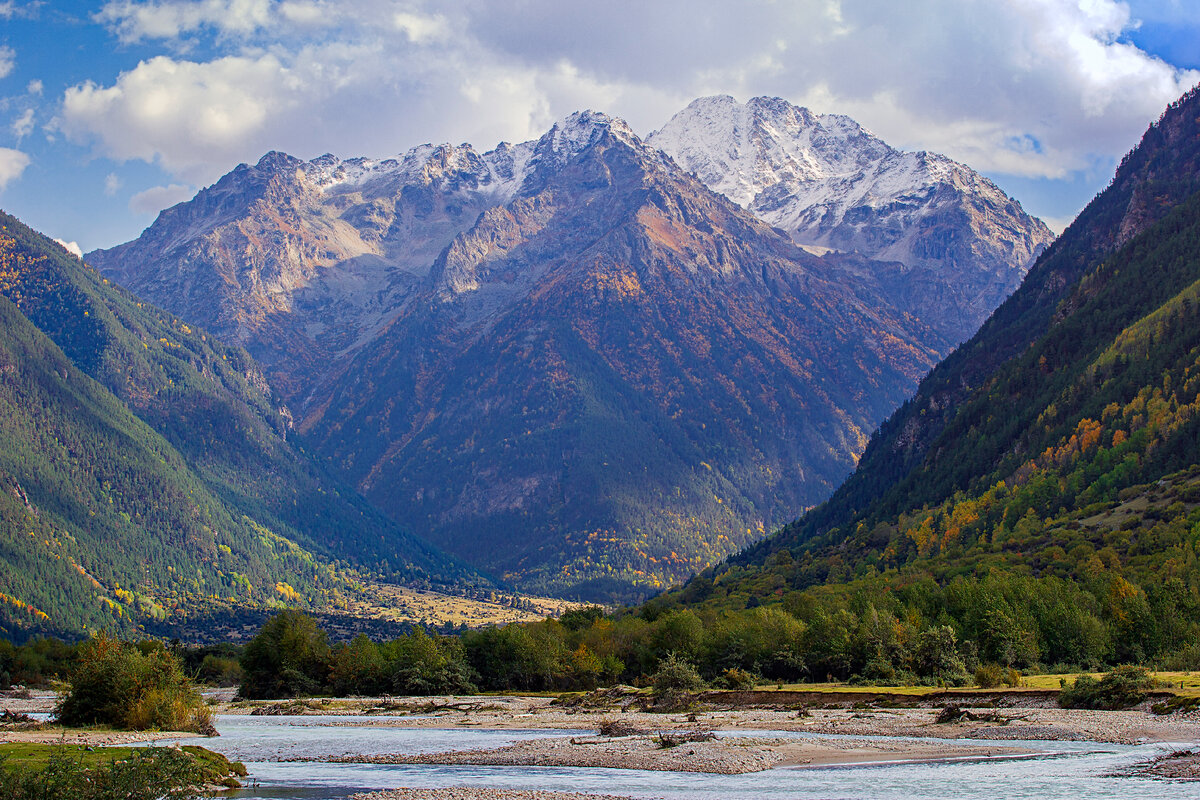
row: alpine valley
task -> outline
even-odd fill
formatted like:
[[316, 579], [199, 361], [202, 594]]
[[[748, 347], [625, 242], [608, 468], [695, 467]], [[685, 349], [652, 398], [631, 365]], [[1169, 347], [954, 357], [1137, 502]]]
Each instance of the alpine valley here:
[[721, 560], [826, 498], [853, 468], [872, 430], [910, 394], [921, 377], [1014, 290], [1052, 235], [989, 181], [940, 155], [897, 152], [845, 117], [817, 116], [779, 100], [699, 99], [644, 142], [621, 120], [590, 111], [573, 114], [536, 140], [479, 153], [469, 146], [422, 146], [392, 160], [320, 158], [306, 162], [278, 152], [237, 168], [189, 201], [164, 211], [138, 240], [86, 256], [101, 274], [234, 346], [245, 347], [296, 421], [300, 441], [391, 520], [481, 570], [523, 590], [602, 600], [635, 599]]

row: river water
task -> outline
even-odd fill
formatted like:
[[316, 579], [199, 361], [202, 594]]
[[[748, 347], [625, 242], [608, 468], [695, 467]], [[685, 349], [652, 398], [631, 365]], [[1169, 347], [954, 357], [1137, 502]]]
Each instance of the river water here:
[[[229, 796], [246, 800], [289, 799], [332, 800], [360, 792], [387, 788], [465, 786], [603, 793], [669, 800], [861, 800], [1021, 800], [1077, 800], [1084, 798], [1155, 800], [1200, 799], [1200, 785], [1130, 777], [1113, 777], [1114, 772], [1184, 745], [1156, 744], [1126, 746], [1080, 742], [978, 742], [982, 747], [1006, 744], [1040, 753], [1036, 757], [880, 764], [813, 768], [776, 768], [757, 773], [732, 776], [614, 769], [350, 764], [282, 762], [277, 759], [363, 754], [436, 752], [499, 747], [530, 738], [590, 734], [594, 730], [536, 730], [424, 729], [377, 727], [387, 717], [269, 717], [221, 716], [215, 721], [222, 738], [181, 741], [206, 746], [247, 764], [249, 787]], [[821, 735], [774, 731], [724, 734], [828, 738]]]

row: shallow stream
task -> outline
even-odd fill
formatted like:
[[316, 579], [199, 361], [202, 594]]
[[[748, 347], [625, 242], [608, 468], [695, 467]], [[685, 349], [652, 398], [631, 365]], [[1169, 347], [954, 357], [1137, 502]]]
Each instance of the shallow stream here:
[[[1114, 772], [1179, 747], [1166, 744], [1127, 746], [1079, 742], [974, 742], [982, 746], [1009, 745], [1043, 754], [1032, 758], [895, 763], [812, 768], [777, 768], [745, 775], [721, 775], [590, 768], [335, 764], [312, 762], [282, 762], [277, 759], [364, 754], [438, 752], [500, 747], [525, 739], [595, 733], [577, 730], [496, 730], [452, 728], [423, 729], [380, 727], [387, 717], [268, 717], [222, 716], [216, 720], [220, 739], [181, 740], [205, 746], [245, 763], [250, 772], [248, 788], [229, 796], [245, 800], [307, 798], [322, 800], [347, 797], [356, 792], [399, 787], [469, 786], [602, 793], [671, 800], [797, 800], [802, 798], [884, 800], [960, 798], [964, 800], [1077, 800], [1083, 798], [1158, 800], [1200, 799], [1200, 785], [1130, 777], [1112, 777]], [[814, 734], [774, 731], [747, 731], [729, 735], [794, 736], [798, 738], [835, 738]], [[970, 740], [954, 740], [956, 745], [972, 744]]]

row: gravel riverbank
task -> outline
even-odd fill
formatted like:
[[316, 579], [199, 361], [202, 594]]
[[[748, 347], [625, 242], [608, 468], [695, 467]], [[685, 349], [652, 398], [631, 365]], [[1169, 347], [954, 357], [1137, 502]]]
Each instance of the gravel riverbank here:
[[[782, 731], [907, 738], [1014, 740], [1083, 740], [1121, 744], [1148, 742], [1200, 742], [1200, 714], [1192, 712], [1159, 716], [1142, 707], [1124, 711], [1094, 711], [1056, 708], [1043, 698], [1013, 693], [985, 707], [962, 706], [976, 718], [938, 724], [942, 705], [922, 704], [921, 698], [911, 698], [912, 707], [865, 703], [848, 693], [841, 702], [818, 707], [779, 708], [764, 705], [733, 708], [699, 704], [690, 712], [663, 714], [639, 710], [636, 697], [614, 696], [609, 703], [565, 705], [553, 698], [513, 696], [324, 698], [280, 702], [234, 702], [229, 691], [214, 698], [213, 713], [243, 715], [263, 713], [316, 716], [352, 716], [353, 720], [329, 720], [331, 726], [426, 728], [536, 729], [597, 729], [616, 720], [632, 731], [673, 731], [697, 729]], [[28, 697], [0, 696], [0, 708], [29, 713], [52, 710], [56, 697], [53, 693], [37, 692]], [[103, 731], [69, 731], [68, 741], [89, 744], [118, 744], [151, 736]], [[0, 741], [59, 741], [63, 729], [42, 731], [0, 731]]]
[[339, 763], [424, 764], [451, 765], [615, 768], [660, 771], [723, 774], [742, 774], [761, 771], [776, 766], [816, 766], [887, 761], [1009, 757], [1029, 753], [1015, 748], [964, 746], [902, 740], [873, 740], [855, 739], [817, 740], [775, 737], [726, 737], [697, 741], [684, 741], [665, 747], [660, 737], [651, 735], [615, 737], [562, 737], [525, 741], [497, 749], [402, 755], [348, 756], [328, 760]]

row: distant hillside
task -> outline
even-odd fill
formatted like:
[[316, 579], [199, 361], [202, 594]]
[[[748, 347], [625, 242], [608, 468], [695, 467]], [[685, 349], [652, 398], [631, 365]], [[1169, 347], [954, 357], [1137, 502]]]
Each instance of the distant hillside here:
[[1200, 597], [1200, 214], [1200, 95], [1193, 91], [1169, 108], [1121, 165], [1113, 181], [1032, 268], [1024, 284], [970, 341], [934, 370], [911, 400], [875, 434], [853, 476], [825, 504], [666, 601], [741, 605], [751, 596], [788, 598], [796, 590], [863, 598], [887, 585], [894, 611], [950, 621], [990, 659], [1022, 663], [1109, 663], [1160, 657], [1194, 644]]
[[0, 214], [0, 293], [3, 297], [3, 401], [0, 474], [3, 550], [0, 571], [0, 633], [37, 630], [69, 634], [106, 624], [126, 625], [213, 603], [330, 605], [348, 584], [329, 559], [343, 559], [417, 585], [452, 584], [472, 574], [400, 529], [347, 488], [340, 486], [287, 438], [290, 422], [246, 352], [218, 344], [204, 333], [114, 287], [61, 248], [9, 216]]

